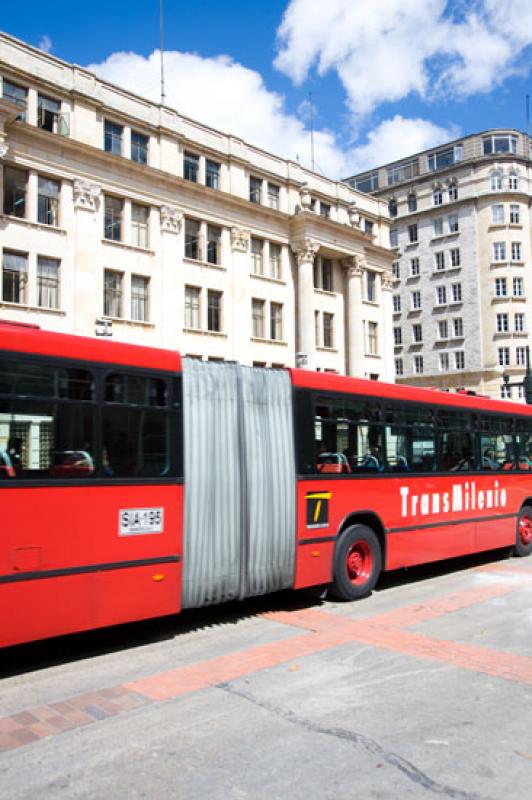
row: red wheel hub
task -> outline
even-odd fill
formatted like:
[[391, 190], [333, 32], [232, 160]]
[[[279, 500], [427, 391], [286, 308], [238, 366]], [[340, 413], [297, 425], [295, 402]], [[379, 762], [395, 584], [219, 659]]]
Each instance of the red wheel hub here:
[[[363, 540], [359, 540], [352, 545], [347, 554], [346, 563], [348, 577], [351, 583], [358, 585], [366, 583], [369, 579], [373, 568], [373, 557], [371, 549], [368, 543]], [[531, 526], [531, 534], [532, 532], [532, 524]]]
[[532, 541], [532, 520], [529, 516], [525, 514], [519, 520], [519, 533], [520, 539], [523, 545], [529, 545]]

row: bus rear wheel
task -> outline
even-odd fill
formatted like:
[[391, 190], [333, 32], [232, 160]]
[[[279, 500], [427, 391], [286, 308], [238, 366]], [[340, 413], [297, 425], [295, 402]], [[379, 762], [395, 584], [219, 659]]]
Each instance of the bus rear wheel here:
[[377, 537], [374, 531], [365, 525], [359, 524], [347, 528], [341, 535], [335, 549], [334, 561], [333, 582], [329, 592], [336, 598], [349, 601], [359, 599], [370, 594], [377, 582], [382, 566], [381, 548]]
[[532, 551], [532, 506], [526, 504], [521, 510], [518, 519], [517, 524], [516, 543], [514, 549], [514, 554], [519, 557], [528, 556]]

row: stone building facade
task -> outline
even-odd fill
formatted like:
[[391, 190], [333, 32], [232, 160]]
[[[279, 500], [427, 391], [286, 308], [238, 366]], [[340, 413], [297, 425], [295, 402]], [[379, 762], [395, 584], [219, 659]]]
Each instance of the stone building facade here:
[[35, 323], [45, 328], [86, 335], [110, 334], [117, 340], [171, 348], [200, 358], [234, 360], [244, 364], [281, 365], [307, 364], [308, 368], [393, 380], [392, 281], [388, 204], [262, 150], [110, 84], [82, 68], [59, 60], [4, 34], [0, 36], [0, 139], [2, 287], [0, 318]]
[[396, 381], [445, 388], [467, 388], [497, 397], [522, 398], [521, 382], [525, 374], [527, 349], [532, 329], [532, 288], [531, 207], [532, 181], [530, 136], [514, 130], [498, 129], [476, 134], [352, 177], [348, 184], [387, 202], [391, 217], [391, 245], [395, 248], [393, 314]]

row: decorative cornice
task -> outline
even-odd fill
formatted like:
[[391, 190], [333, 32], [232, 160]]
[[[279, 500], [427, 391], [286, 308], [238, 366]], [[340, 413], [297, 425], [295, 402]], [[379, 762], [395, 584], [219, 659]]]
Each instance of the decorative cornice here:
[[248, 251], [250, 238], [250, 231], [240, 227], [231, 227], [231, 247], [233, 251], [241, 252], [244, 253]]
[[176, 234], [180, 233], [183, 217], [183, 211], [175, 206], [165, 205], [160, 207], [160, 223], [161, 231]]
[[365, 266], [365, 261], [359, 256], [354, 256], [349, 258], [343, 259], [341, 263], [346, 273], [348, 278], [361, 277], [363, 274]]
[[313, 261], [320, 247], [319, 243], [313, 240], [309, 237], [304, 237], [304, 239], [292, 243], [291, 245], [292, 249], [296, 255], [299, 265], [305, 262]]
[[393, 274], [390, 272], [381, 273], [381, 286], [384, 291], [392, 291], [395, 285], [395, 280]]
[[356, 202], [352, 202], [349, 206], [348, 211], [349, 222], [352, 227], [360, 228], [361, 222], [361, 218], [357, 206]]
[[101, 193], [101, 188], [98, 184], [82, 179], [75, 179], [73, 184], [74, 206], [77, 209], [82, 209], [93, 212], [97, 210]]

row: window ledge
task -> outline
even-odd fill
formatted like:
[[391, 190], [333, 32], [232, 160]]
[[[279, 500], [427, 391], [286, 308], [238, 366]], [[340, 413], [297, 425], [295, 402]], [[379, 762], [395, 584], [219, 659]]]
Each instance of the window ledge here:
[[422, 308], [418, 308], [414, 309], [409, 309], [408, 312], [408, 316], [415, 316], [421, 314], [422, 310]]
[[451, 306], [458, 306], [463, 304], [463, 300], [451, 300], [453, 301], [449, 301], [448, 305]]
[[457, 265], [455, 266], [449, 266], [444, 269], [434, 269], [432, 274], [434, 275], [432, 276], [442, 275], [446, 275], [451, 272], [456, 272], [456, 271], [461, 269], [462, 267], [461, 265]]
[[108, 239], [104, 237], [102, 240], [102, 244], [111, 245], [116, 247], [134, 252], [142, 253], [147, 255], [154, 256], [156, 251], [150, 249], [139, 246], [129, 244], [125, 242], [116, 240]]
[[102, 316], [102, 319], [112, 321], [113, 325], [115, 324], [124, 325], [130, 327], [138, 326], [145, 328], [155, 328], [155, 323], [147, 320], [136, 320], [120, 317]]
[[419, 240], [416, 241], [405, 243], [405, 250], [408, 250], [417, 247], [419, 244]]
[[381, 360], [381, 356], [379, 354], [369, 353], [366, 352], [365, 355], [366, 358], [369, 358], [375, 360]]
[[225, 267], [219, 264], [209, 262], [198, 259], [194, 259], [184, 256], [183, 259], [183, 263], [185, 263], [198, 266], [221, 271], [226, 271]]
[[321, 352], [337, 354], [338, 353], [338, 349], [334, 347], [320, 346], [316, 346], [316, 351]]
[[0, 303], [0, 308], [13, 309], [19, 309], [28, 312], [36, 312], [48, 314], [52, 314], [62, 316], [66, 316], [66, 312], [61, 309], [51, 308], [31, 305], [23, 303], [16, 303], [2, 300]]
[[363, 299], [362, 302], [363, 304], [368, 305], [374, 307], [379, 307], [379, 303], [377, 301], [373, 301], [365, 299]]
[[22, 225], [23, 227], [31, 229], [50, 231], [65, 236], [67, 235], [67, 230], [57, 226], [49, 225], [27, 219], [5, 214], [0, 214], [0, 220], [11, 223], [14, 222]]
[[315, 293], [330, 297], [335, 297], [336, 293], [334, 291], [328, 290], [323, 289], [319, 287], [314, 287], [314, 291]]
[[286, 280], [276, 278], [266, 275], [251, 272], [250, 276], [257, 279], [271, 283], [286, 286]]
[[187, 334], [193, 334], [201, 336], [211, 336], [216, 338], [227, 339], [227, 334], [223, 332], [219, 331], [212, 331], [204, 329], [191, 328], [183, 327], [183, 332]]
[[281, 340], [264, 338], [260, 337], [256, 337], [252, 336], [251, 339], [252, 342], [264, 344], [268, 344], [284, 346], [288, 346], [288, 342]]

